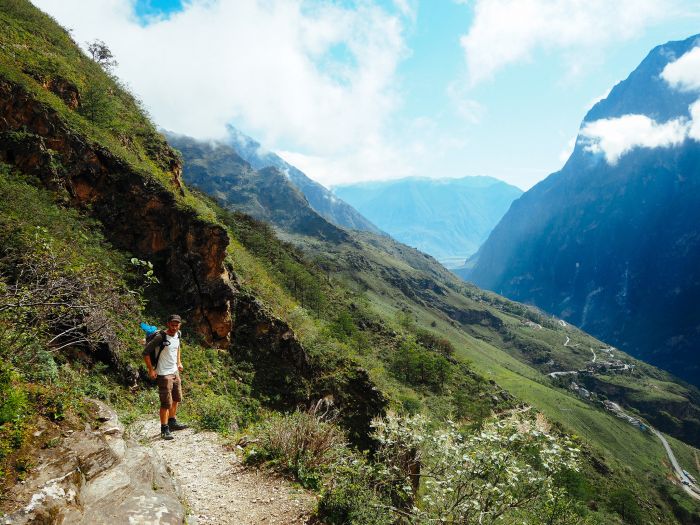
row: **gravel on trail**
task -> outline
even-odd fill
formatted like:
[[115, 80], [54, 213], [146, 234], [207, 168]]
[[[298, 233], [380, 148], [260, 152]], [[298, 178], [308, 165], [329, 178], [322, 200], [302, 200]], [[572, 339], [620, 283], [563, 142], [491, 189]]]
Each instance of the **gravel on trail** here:
[[180, 489], [183, 501], [189, 510], [187, 521], [188, 525], [307, 524], [316, 502], [313, 494], [270, 472], [244, 466], [239, 455], [234, 451], [224, 447], [219, 436], [213, 432], [195, 432], [192, 428], [174, 432], [175, 439], [168, 441], [161, 440], [159, 422], [155, 419], [136, 423], [130, 430], [131, 435], [143, 443], [149, 443], [163, 459]]

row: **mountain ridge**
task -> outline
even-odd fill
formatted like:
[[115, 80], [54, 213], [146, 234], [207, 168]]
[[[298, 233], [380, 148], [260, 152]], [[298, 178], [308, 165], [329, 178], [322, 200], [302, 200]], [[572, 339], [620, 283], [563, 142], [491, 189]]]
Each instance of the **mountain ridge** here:
[[[692, 174], [697, 171], [700, 155], [698, 143], [687, 137], [682, 144], [656, 148], [636, 147], [611, 164], [599, 153], [590, 152], [590, 141], [581, 139], [564, 167], [525, 193], [511, 208], [469, 264], [474, 268], [460, 271], [465, 278], [519, 300], [532, 303], [581, 326], [605, 340], [695, 383], [699, 381], [693, 341], [698, 333], [694, 321], [700, 313], [693, 298], [700, 292], [695, 262], [700, 256], [695, 225], [699, 219], [694, 200], [700, 190]], [[654, 48], [631, 75], [612, 89], [609, 97], [595, 105], [583, 120], [582, 133], [588, 123], [639, 113], [662, 124], [672, 118], [689, 118], [689, 105], [699, 94], [674, 90], [660, 76], [666, 65], [697, 46], [698, 36], [693, 37]]]
[[260, 143], [229, 124], [227, 125], [228, 139], [224, 141], [230, 146], [255, 169], [259, 169], [273, 167], [278, 169], [288, 177], [292, 184], [302, 192], [308, 201], [311, 208], [331, 223], [346, 228], [381, 233], [378, 228], [348, 204], [335, 196], [323, 186], [310, 178], [300, 170], [288, 163], [278, 155], [264, 148]]

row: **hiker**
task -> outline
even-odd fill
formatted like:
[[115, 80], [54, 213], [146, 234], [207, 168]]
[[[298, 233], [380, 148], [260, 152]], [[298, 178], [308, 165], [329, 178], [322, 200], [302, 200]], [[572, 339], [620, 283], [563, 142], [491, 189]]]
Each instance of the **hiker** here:
[[173, 439], [172, 431], [186, 429], [187, 425], [179, 423], [176, 418], [177, 408], [182, 399], [181, 379], [179, 374], [183, 369], [181, 358], [181, 350], [182, 344], [179, 330], [182, 322], [180, 315], [172, 314], [166, 322], [167, 330], [156, 331], [148, 341], [143, 352], [144, 359], [150, 379], [157, 379], [160, 401], [161, 438], [167, 440]]

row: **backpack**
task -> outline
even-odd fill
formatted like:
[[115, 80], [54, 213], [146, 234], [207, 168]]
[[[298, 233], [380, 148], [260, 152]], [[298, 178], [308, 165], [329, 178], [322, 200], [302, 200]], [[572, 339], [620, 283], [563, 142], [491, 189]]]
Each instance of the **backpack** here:
[[[141, 323], [140, 326], [146, 334], [145, 342], [147, 346], [157, 335], [161, 335], [161, 343], [150, 351], [149, 356], [152, 367], [156, 370], [157, 366], [158, 360], [164, 348], [170, 344], [167, 340], [165, 330], [158, 330], [157, 327], [152, 326], [145, 323]], [[182, 335], [179, 330], [176, 334], [178, 338]]]

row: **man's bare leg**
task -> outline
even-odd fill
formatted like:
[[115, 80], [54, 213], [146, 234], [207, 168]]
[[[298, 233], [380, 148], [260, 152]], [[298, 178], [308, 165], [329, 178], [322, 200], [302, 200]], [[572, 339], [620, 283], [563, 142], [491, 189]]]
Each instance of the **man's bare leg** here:
[[[176, 419], [177, 407], [178, 409], [179, 402], [177, 402], [173, 401], [171, 406], [167, 414], [166, 420], [163, 424], [167, 423], [167, 419]], [[163, 417], [161, 414], [161, 422], [163, 422]]]
[[160, 413], [160, 421], [161, 425], [166, 425], [168, 422], [169, 413], [172, 408], [172, 406], [169, 410], [169, 408], [160, 408], [159, 415]]

